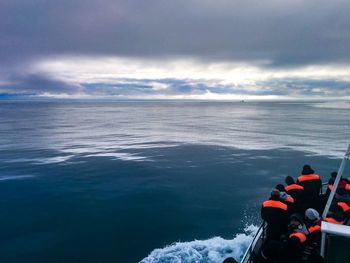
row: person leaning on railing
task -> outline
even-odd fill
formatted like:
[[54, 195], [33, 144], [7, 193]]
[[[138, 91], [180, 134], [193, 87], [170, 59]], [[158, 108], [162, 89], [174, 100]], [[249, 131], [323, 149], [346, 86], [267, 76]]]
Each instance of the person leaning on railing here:
[[273, 189], [270, 196], [269, 200], [264, 201], [262, 205], [261, 212], [261, 216], [264, 221], [266, 221], [267, 225], [266, 232], [267, 236], [267, 240], [279, 240], [282, 234], [286, 234], [289, 217], [289, 210], [288, 205], [283, 202], [280, 197], [280, 191], [276, 189]]
[[[333, 188], [333, 185], [338, 173], [334, 171], [334, 172], [331, 173], [331, 177], [328, 182], [326, 193], [326, 198], [328, 199], [330, 193]], [[349, 180], [342, 177], [341, 178], [338, 184], [338, 188], [344, 188], [348, 190], [350, 190], [350, 184]]]
[[348, 219], [349, 219], [350, 207], [350, 198], [345, 188], [343, 187], [339, 187], [341, 188], [337, 188], [335, 195], [327, 215], [324, 219], [324, 221], [331, 223], [338, 224], [342, 224], [347, 223]]

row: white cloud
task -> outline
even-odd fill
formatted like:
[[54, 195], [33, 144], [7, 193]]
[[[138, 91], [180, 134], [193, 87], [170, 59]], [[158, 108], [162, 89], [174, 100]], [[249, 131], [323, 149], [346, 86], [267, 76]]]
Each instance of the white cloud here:
[[[262, 63], [257, 63], [257, 65], [240, 63], [218, 62], [207, 63], [192, 59], [176, 59], [154, 60], [113, 57], [55, 57], [57, 58], [46, 59], [35, 63], [32, 67], [37, 73], [43, 73], [58, 79], [72, 82], [83, 83], [113, 83], [117, 80], [126, 79], [133, 79], [137, 80], [144, 79], [152, 80], [157, 79], [205, 80], [214, 84], [229, 85], [253, 85], [257, 82], [266, 81], [277, 79], [295, 78], [316, 80], [335, 79], [341, 81], [350, 81], [350, 66], [335, 65], [319, 66], [309, 66], [297, 68], [285, 69], [280, 69], [259, 67]], [[156, 86], [155, 89], [162, 89], [167, 87]]]
[[152, 89], [156, 91], [168, 89], [169, 87], [169, 85], [164, 83], [155, 82], [151, 82], [150, 85], [154, 88]]
[[[207, 62], [193, 59], [179, 58], [167, 58], [162, 60], [150, 59], [141, 59], [121, 57], [112, 57], [62, 56], [47, 58], [33, 62], [26, 71], [21, 72], [21, 76], [28, 76], [39, 95], [61, 97], [72, 96], [81, 98], [94, 96], [103, 98], [111, 96], [121, 98], [216, 99], [265, 99], [310, 97], [341, 97], [350, 95], [350, 89], [347, 85], [350, 80], [350, 67], [338, 65], [318, 65], [295, 68], [274, 68], [266, 67], [266, 61], [260, 61], [253, 64], [226, 62]], [[54, 84], [55, 88], [44, 87]], [[21, 90], [20, 83], [16, 86]], [[3, 85], [2, 91], [7, 88]]]

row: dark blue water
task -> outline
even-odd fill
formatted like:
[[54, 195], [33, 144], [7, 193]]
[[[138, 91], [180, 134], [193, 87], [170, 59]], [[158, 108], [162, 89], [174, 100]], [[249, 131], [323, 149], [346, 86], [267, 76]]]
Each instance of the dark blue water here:
[[[234, 248], [244, 244], [246, 235], [234, 237], [237, 233], [242, 233], [245, 226], [259, 223], [259, 209], [261, 201], [266, 198], [272, 186], [282, 181], [286, 175], [297, 176], [305, 163], [311, 164], [325, 180], [332, 170], [337, 170], [342, 156], [350, 140], [350, 108], [348, 103], [312, 103], [308, 102], [288, 103], [181, 102], [137, 101], [0, 101], [0, 239], [0, 262], [139, 262], [153, 251], [179, 241], [184, 242], [169, 248], [156, 251], [145, 262], [216, 262], [226, 255], [240, 256], [244, 246], [237, 252]], [[193, 254], [191, 249], [196, 246], [201, 248], [199, 255]], [[195, 244], [192, 240], [203, 240]]]

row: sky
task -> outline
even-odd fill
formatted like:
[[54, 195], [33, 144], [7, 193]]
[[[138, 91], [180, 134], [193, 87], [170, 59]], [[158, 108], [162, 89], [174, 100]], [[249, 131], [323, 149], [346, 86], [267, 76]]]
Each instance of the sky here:
[[344, 0], [177, 0], [0, 0], [0, 96], [19, 96], [67, 98], [176, 99], [217, 99], [221, 100], [266, 99], [350, 99], [350, 1]]

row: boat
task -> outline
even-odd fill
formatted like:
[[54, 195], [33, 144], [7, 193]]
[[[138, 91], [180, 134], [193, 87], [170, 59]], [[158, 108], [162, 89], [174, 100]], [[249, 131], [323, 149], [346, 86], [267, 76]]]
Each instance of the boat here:
[[[350, 219], [342, 225], [322, 221], [321, 226], [321, 230], [322, 234], [320, 254], [324, 259], [325, 263], [346, 263], [350, 262]], [[240, 263], [257, 263], [257, 256], [261, 253], [261, 249], [266, 239], [266, 229], [267, 223], [263, 222], [258, 229], [241, 260]], [[337, 188], [345, 168], [347, 162], [350, 158], [350, 143], [340, 165], [337, 176], [335, 180], [324, 210], [322, 214], [322, 218], [326, 217], [333, 200]], [[326, 182], [323, 186], [327, 186]]]

